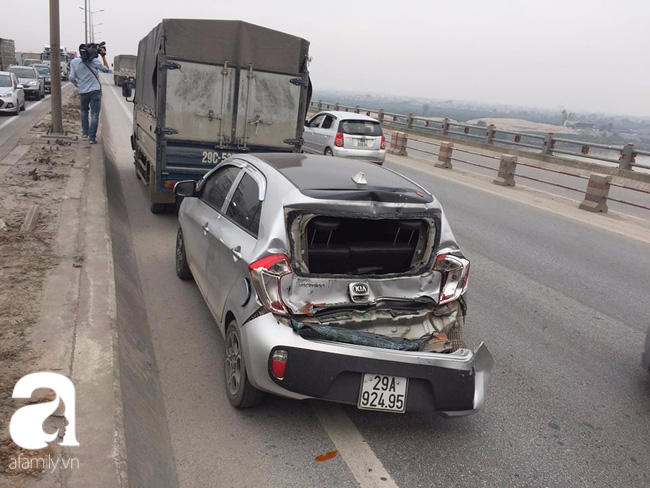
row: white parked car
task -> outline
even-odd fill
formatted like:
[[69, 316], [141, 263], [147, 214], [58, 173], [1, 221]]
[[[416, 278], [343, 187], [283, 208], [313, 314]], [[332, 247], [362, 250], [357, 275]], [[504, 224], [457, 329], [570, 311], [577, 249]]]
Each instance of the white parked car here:
[[18, 115], [21, 110], [25, 110], [25, 95], [23, 90], [20, 86], [17, 78], [14, 73], [8, 72], [0, 71], [0, 112], [9, 112]]
[[336, 111], [326, 111], [317, 114], [306, 122], [303, 135], [304, 142], [303, 147], [304, 152], [348, 158], [363, 159], [381, 164], [385, 161], [386, 149], [386, 140], [379, 121], [371, 117], [355, 113]]

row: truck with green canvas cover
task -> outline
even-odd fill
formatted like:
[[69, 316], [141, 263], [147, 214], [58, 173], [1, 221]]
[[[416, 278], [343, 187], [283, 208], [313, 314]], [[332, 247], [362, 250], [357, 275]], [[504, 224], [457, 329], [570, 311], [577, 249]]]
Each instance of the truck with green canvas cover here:
[[[148, 185], [152, 213], [162, 212], [175, 203], [173, 188], [176, 182], [189, 179], [199, 179], [217, 164], [234, 154], [254, 152], [299, 152], [302, 144], [302, 131], [311, 93], [308, 69], [308, 42], [298, 37], [241, 21], [173, 19], [165, 19], [140, 41], [137, 58], [137, 75], [134, 105], [133, 132], [131, 142], [134, 150], [136, 171], [140, 179]], [[130, 86], [124, 85], [123, 94], [129, 94]]]

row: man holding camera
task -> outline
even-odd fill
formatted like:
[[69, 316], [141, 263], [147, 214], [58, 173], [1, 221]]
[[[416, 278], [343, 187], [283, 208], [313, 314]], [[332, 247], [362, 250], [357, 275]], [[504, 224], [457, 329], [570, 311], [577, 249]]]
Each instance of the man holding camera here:
[[[109, 73], [110, 71], [106, 58], [106, 50], [103, 42], [101, 45], [93, 44], [83, 44], [79, 46], [80, 56], [71, 61], [69, 80], [77, 86], [80, 97], [82, 139], [88, 139], [90, 144], [96, 144], [96, 136], [101, 106], [101, 85], [99, 79], [98, 71]], [[90, 125], [88, 118], [90, 110]], [[101, 55], [102, 61], [98, 60]]]

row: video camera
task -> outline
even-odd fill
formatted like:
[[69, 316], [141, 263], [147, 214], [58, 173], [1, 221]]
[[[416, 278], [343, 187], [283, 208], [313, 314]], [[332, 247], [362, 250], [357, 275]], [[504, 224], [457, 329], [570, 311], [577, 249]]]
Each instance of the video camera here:
[[84, 44], [80, 45], [80, 56], [83, 62], [87, 62], [99, 56], [100, 50], [106, 51], [105, 45], [105, 41], [99, 43], [92, 43]]

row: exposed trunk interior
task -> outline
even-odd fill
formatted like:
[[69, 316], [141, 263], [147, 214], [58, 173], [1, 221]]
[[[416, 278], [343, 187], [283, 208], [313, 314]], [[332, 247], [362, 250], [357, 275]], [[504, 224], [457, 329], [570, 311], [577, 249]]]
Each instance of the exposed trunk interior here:
[[304, 236], [307, 252], [304, 260], [310, 274], [379, 275], [383, 274], [406, 273], [411, 270], [415, 262], [421, 261], [429, 226], [424, 219], [377, 219], [347, 218], [316, 216], [308, 222]]

